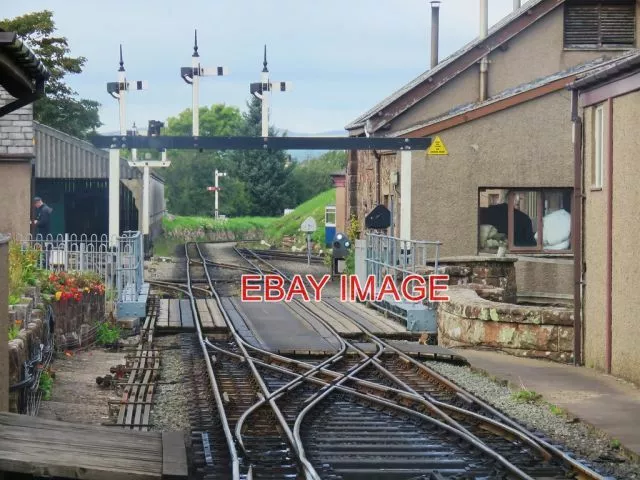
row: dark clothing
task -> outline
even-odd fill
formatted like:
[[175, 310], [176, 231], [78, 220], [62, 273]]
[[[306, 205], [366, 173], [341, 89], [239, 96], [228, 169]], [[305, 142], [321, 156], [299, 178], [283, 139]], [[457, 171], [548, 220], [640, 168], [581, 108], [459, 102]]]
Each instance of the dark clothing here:
[[[537, 244], [534, 235], [531, 218], [525, 213], [514, 208], [514, 229], [513, 227], [514, 244], [516, 247], [529, 246], [536, 246]], [[499, 233], [508, 234], [508, 203], [500, 204], [480, 208], [480, 224], [489, 224], [494, 226]]]
[[43, 204], [38, 208], [36, 209], [35, 216], [35, 220], [37, 220], [36, 229], [36, 234], [44, 236], [50, 234], [50, 216], [52, 212], [52, 208], [45, 204]]

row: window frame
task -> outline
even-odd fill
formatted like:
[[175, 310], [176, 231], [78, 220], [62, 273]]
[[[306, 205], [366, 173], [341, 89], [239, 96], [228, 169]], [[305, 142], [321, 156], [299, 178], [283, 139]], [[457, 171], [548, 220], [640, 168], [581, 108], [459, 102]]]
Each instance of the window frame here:
[[[633, 30], [633, 41], [631, 44], [621, 43], [603, 43], [602, 38], [609, 33], [602, 31], [602, 7], [612, 6], [610, 3], [608, 6], [606, 1], [598, 0], [568, 0], [564, 2], [563, 19], [563, 50], [631, 50], [637, 48], [638, 43], [637, 6], [632, 0], [619, 0], [616, 5], [621, 7], [627, 5], [633, 8], [634, 29]], [[591, 5], [598, 8], [598, 22], [597, 43], [568, 43], [567, 38], [567, 13], [570, 8], [575, 7], [585, 7]]]
[[604, 105], [600, 104], [595, 107], [593, 113], [593, 148], [591, 166], [591, 188], [594, 190], [601, 190], [604, 184], [605, 166], [605, 151], [606, 137], [605, 130], [606, 124], [605, 120]]

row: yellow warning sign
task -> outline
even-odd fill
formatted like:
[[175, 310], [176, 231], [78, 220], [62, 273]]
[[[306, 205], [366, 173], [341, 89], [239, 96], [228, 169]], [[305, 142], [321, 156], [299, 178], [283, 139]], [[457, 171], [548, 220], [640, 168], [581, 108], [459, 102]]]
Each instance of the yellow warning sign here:
[[448, 151], [439, 136], [436, 136], [427, 151], [427, 155], [448, 155]]

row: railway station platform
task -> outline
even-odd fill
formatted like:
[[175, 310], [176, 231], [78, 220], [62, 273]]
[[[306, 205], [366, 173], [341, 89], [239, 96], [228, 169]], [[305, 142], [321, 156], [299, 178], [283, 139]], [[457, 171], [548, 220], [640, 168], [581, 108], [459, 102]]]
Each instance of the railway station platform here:
[[183, 432], [148, 432], [117, 429], [109, 427], [69, 423], [10, 413], [0, 413], [0, 478], [12, 478], [15, 473], [46, 477], [72, 478], [90, 480], [167, 480], [188, 479], [188, 469]]
[[640, 389], [632, 384], [588, 368], [565, 365], [543, 360], [517, 357], [493, 351], [464, 349], [451, 349], [465, 356], [471, 367], [508, 382], [517, 389], [522, 386], [539, 394], [547, 401], [563, 409], [584, 422], [602, 431], [621, 442], [623, 446], [640, 456]]

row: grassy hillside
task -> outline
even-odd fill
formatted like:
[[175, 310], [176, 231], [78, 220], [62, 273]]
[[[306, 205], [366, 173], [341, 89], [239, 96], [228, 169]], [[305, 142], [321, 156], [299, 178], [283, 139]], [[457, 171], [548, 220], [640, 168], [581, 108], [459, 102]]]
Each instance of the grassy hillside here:
[[320, 194], [297, 207], [292, 213], [282, 217], [242, 217], [230, 218], [224, 221], [217, 221], [209, 217], [167, 216], [163, 220], [164, 234], [154, 242], [154, 254], [160, 256], [172, 256], [176, 246], [188, 241], [223, 240], [239, 240], [253, 238], [263, 238], [269, 243], [279, 247], [284, 236], [294, 236], [298, 245], [305, 245], [305, 235], [299, 231], [301, 223], [311, 215], [316, 221], [318, 229], [312, 236], [313, 241], [320, 244], [324, 241], [324, 217], [325, 207], [330, 204], [335, 204], [335, 189], [330, 189]]
[[311, 216], [315, 219], [318, 228], [311, 238], [316, 242], [322, 242], [324, 239], [324, 219], [325, 207], [331, 204], [335, 204], [335, 188], [324, 192], [316, 196], [299, 206], [291, 213], [285, 216], [277, 218], [270, 223], [266, 229], [266, 240], [270, 243], [278, 243], [285, 236], [294, 236], [302, 242], [304, 242], [304, 234], [299, 230], [301, 224], [307, 217]]

